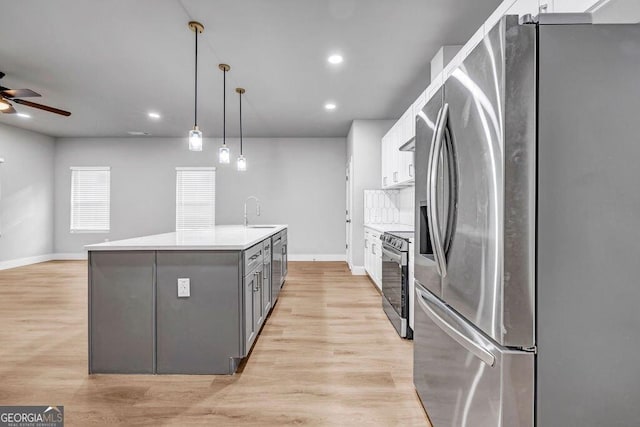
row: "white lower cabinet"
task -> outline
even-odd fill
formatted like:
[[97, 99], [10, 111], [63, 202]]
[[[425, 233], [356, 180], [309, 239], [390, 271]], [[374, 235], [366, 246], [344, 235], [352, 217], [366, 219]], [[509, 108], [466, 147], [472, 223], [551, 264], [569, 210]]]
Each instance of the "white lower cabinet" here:
[[365, 269], [367, 273], [371, 278], [379, 289], [381, 289], [382, 283], [382, 260], [381, 243], [380, 239], [381, 233], [377, 231], [367, 228], [365, 228], [365, 240], [364, 255]]
[[414, 296], [415, 291], [414, 276], [414, 243], [410, 241], [409, 248], [409, 262], [408, 269], [409, 291], [409, 325], [413, 331], [414, 329]]

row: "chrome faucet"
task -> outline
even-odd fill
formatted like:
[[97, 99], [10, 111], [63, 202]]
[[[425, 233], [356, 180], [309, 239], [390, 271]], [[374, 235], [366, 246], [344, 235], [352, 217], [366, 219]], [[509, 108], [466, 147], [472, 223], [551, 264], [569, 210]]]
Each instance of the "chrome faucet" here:
[[256, 215], [260, 217], [260, 202], [258, 198], [254, 196], [250, 196], [245, 200], [244, 207], [244, 227], [248, 227], [247, 203], [249, 200], [254, 199], [256, 202]]

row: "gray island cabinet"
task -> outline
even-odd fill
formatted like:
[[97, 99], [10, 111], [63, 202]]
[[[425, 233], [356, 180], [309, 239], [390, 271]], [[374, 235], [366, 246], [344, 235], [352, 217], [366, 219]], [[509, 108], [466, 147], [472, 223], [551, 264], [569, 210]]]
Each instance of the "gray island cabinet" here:
[[274, 306], [287, 270], [287, 226], [218, 226], [210, 230], [168, 233], [87, 246], [89, 257], [89, 373], [176, 374], [233, 374], [242, 360], [248, 355], [269, 313]]

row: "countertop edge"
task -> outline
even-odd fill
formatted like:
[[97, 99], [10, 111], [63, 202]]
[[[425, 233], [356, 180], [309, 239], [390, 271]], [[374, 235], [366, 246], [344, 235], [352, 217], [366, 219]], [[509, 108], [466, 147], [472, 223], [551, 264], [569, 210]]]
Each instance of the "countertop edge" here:
[[[196, 244], [174, 245], [160, 244], [151, 244], [146, 245], [142, 243], [126, 245], [117, 245], [118, 241], [109, 242], [109, 244], [102, 243], [89, 245], [85, 245], [84, 249], [89, 252], [126, 251], [147, 251], [151, 250], [162, 251], [198, 251], [215, 250], [222, 251], [226, 250], [233, 251], [243, 251], [284, 230], [288, 230], [288, 225], [277, 225], [272, 229], [263, 228], [265, 234], [244, 244], [217, 244], [219, 245], [204, 244], [200, 245]], [[171, 232], [120, 240], [121, 241], [150, 238], [174, 233]]]
[[[403, 224], [383, 224], [369, 223], [365, 223], [363, 228], [368, 228], [377, 232], [382, 233], [393, 231], [413, 231], [414, 227], [409, 225]], [[394, 228], [398, 228], [398, 230], [393, 230]]]

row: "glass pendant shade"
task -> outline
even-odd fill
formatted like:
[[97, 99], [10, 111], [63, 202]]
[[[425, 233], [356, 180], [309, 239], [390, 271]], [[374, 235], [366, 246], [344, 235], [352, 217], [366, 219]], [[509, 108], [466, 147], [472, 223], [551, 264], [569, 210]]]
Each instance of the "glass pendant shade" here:
[[219, 152], [219, 162], [222, 164], [229, 164], [230, 162], [230, 152], [229, 148], [225, 145], [224, 145], [220, 147]]
[[247, 170], [247, 166], [246, 159], [243, 155], [240, 155], [237, 159], [237, 170], [240, 171], [245, 171]]
[[190, 21], [188, 24], [189, 29], [195, 33], [195, 55], [194, 78], [195, 87], [194, 88], [194, 128], [188, 132], [188, 146], [190, 151], [202, 152], [203, 148], [203, 140], [202, 133], [198, 127], [197, 115], [198, 99], [198, 35], [204, 31], [204, 26], [200, 23], [196, 21]]
[[203, 132], [199, 131], [196, 127], [196, 129], [190, 130], [189, 133], [189, 150], [192, 151], [202, 151], [203, 146], [202, 133]]

